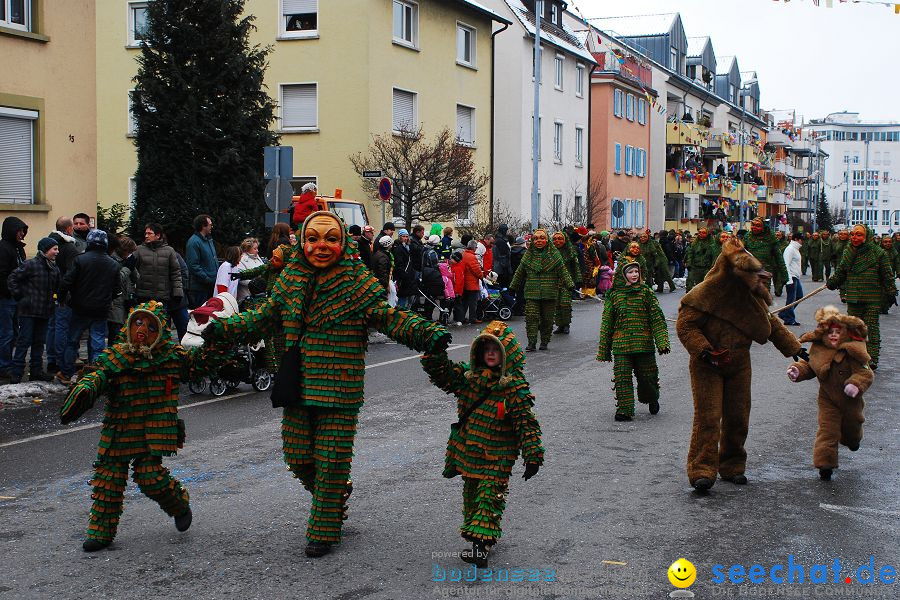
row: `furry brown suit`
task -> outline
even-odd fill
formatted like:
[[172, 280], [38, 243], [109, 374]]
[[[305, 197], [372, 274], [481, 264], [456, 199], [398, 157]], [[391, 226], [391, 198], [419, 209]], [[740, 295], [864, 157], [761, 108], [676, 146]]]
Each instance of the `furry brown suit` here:
[[[798, 370], [796, 381], [803, 381], [817, 377], [820, 383], [818, 397], [818, 426], [813, 453], [814, 466], [819, 469], [832, 469], [838, 467], [838, 444], [842, 444], [853, 450], [857, 450], [862, 439], [863, 409], [864, 405], [863, 394], [871, 385], [874, 380], [874, 373], [868, 366], [870, 358], [866, 350], [867, 327], [861, 319], [840, 313], [836, 308], [829, 306], [818, 310], [815, 315], [818, 325], [815, 331], [804, 334], [800, 339], [801, 343], [812, 342], [809, 361], [799, 361], [791, 365]], [[826, 337], [832, 324], [841, 325], [846, 329], [836, 347], [829, 345]], [[849, 383], [859, 390], [855, 397], [848, 396], [844, 389]]]
[[[687, 469], [690, 483], [699, 489], [709, 489], [719, 473], [725, 479], [739, 478], [735, 483], [742, 483], [746, 460], [744, 444], [747, 435], [751, 402], [751, 370], [750, 347], [753, 342], [764, 344], [770, 340], [784, 356], [796, 356], [801, 349], [799, 341], [776, 317], [770, 316], [767, 307], [773, 302], [768, 287], [771, 276], [757, 259], [747, 252], [739, 240], [731, 239], [724, 244], [721, 253], [703, 281], [682, 298], [676, 328], [678, 337], [690, 355], [690, 369], [694, 408], [694, 417]], [[696, 485], [701, 477], [711, 481]]]

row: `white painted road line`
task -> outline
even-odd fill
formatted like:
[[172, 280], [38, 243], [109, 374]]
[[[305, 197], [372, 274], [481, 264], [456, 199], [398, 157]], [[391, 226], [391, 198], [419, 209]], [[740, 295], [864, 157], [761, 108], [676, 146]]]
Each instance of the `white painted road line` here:
[[[102, 427], [102, 423], [93, 423], [74, 427], [59, 431], [33, 436], [10, 442], [0, 444], [0, 448], [8, 447], [49, 438], [89, 429]], [[179, 406], [179, 411], [205, 405], [247, 396], [256, 393], [255, 391], [246, 391], [192, 403], [187, 405]], [[365, 367], [366, 370], [397, 363], [420, 358], [421, 355], [415, 355], [377, 363]], [[463, 344], [448, 346], [448, 351], [469, 346]]]

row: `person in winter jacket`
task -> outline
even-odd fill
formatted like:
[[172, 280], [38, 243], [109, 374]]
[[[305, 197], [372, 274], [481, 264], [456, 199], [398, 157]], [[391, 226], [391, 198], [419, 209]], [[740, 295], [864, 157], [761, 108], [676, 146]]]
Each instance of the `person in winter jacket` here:
[[117, 244], [114, 250], [110, 255], [119, 265], [119, 285], [122, 293], [114, 298], [107, 318], [107, 346], [112, 345], [125, 322], [127, 314], [132, 305], [135, 287], [140, 275], [135, 266], [136, 260], [133, 256], [136, 249], [136, 244], [132, 239], [126, 236], [120, 236], [116, 238]]
[[382, 287], [385, 299], [389, 290], [390, 282], [392, 275], [393, 256], [391, 252], [391, 248], [394, 242], [390, 236], [382, 236], [378, 241], [371, 258], [371, 270], [373, 274], [378, 280]]
[[[240, 245], [241, 255], [240, 261], [235, 271], [242, 272], [265, 265], [265, 261], [259, 254], [259, 241], [255, 238], [245, 238]], [[249, 287], [249, 280], [240, 279], [236, 298], [239, 302], [250, 295]]]
[[[46, 351], [47, 357], [47, 371], [51, 373], [58, 373], [68, 341], [69, 324], [71, 320], [71, 309], [64, 305], [57, 305], [48, 323], [48, 330]], [[56, 262], [61, 278], [65, 276], [75, 258], [84, 251], [85, 243], [82, 238], [75, 237], [73, 218], [62, 216], [56, 220], [56, 230], [50, 233], [48, 237], [53, 238], [58, 244], [59, 248]]]
[[237, 246], [231, 246], [226, 249], [224, 260], [219, 267], [215, 284], [215, 294], [227, 292], [236, 298], [238, 291], [238, 286], [240, 279], [232, 278], [231, 273], [238, 270], [241, 258], [241, 249]]
[[460, 260], [462, 279], [462, 290], [461, 301], [458, 301], [459, 311], [456, 320], [464, 323], [482, 323], [477, 317], [477, 310], [481, 286], [480, 282], [483, 278], [483, 273], [476, 256], [477, 241], [470, 240]]
[[135, 302], [141, 303], [156, 299], [164, 304], [178, 304], [184, 296], [184, 291], [181, 270], [177, 259], [175, 250], [165, 243], [163, 227], [156, 223], [146, 224], [144, 243], [137, 247], [135, 252], [136, 264], [140, 277], [135, 290]]
[[[792, 240], [784, 250], [782, 254], [787, 271], [789, 280], [786, 286], [787, 292], [786, 305], [790, 304], [802, 297], [804, 293], [800, 279], [801, 275], [801, 263], [802, 259], [800, 253], [803, 241], [803, 234], [796, 233], [792, 235]], [[793, 326], [801, 325], [796, 320], [794, 308], [784, 310], [779, 313], [779, 317], [783, 320], [786, 325]]]
[[494, 238], [493, 253], [493, 271], [497, 273], [500, 287], [507, 287], [512, 275], [510, 256], [510, 246], [508, 238], [508, 226], [502, 223], [498, 228]]
[[10, 372], [10, 383], [19, 383], [24, 373], [26, 355], [30, 349], [30, 381], [50, 381], [54, 378], [43, 371], [43, 354], [44, 342], [47, 336], [47, 326], [56, 304], [56, 297], [60, 279], [59, 271], [55, 263], [55, 259], [59, 251], [57, 242], [50, 237], [41, 239], [38, 243], [38, 254], [34, 258], [27, 260], [9, 275], [8, 282], [10, 293], [17, 302], [18, 316], [18, 334]]
[[317, 192], [317, 185], [311, 182], [304, 185], [301, 189], [301, 194], [293, 198], [290, 209], [291, 217], [291, 223], [295, 229], [299, 229], [307, 217], [314, 212], [318, 210], [318, 203], [316, 198]]
[[10, 292], [7, 282], [9, 275], [26, 260], [24, 240], [28, 230], [27, 224], [19, 218], [11, 216], [4, 219], [0, 233], [0, 380], [9, 379], [9, 372], [12, 365], [12, 347], [15, 334], [15, 326], [16, 302]]
[[394, 259], [394, 265], [393, 278], [396, 284], [398, 299], [397, 308], [406, 308], [416, 294], [417, 280], [415, 265], [416, 261], [414, 248], [411, 242], [407, 229], [400, 229], [398, 233], [398, 239], [391, 249]]
[[114, 297], [121, 293], [119, 279], [119, 264], [107, 255], [108, 239], [106, 232], [95, 228], [88, 235], [87, 240], [88, 244], [85, 253], [77, 257], [63, 279], [59, 291], [59, 299], [71, 307], [72, 315], [67, 346], [57, 379], [67, 384], [75, 373], [74, 365], [80, 343], [81, 337], [85, 330], [89, 330], [88, 351], [88, 361], [93, 363], [106, 346], [107, 319]]
[[190, 307], [195, 308], [201, 305], [213, 295], [219, 264], [218, 264], [215, 245], [211, 236], [213, 225], [210, 215], [199, 215], [193, 220], [194, 233], [186, 244], [185, 259], [188, 265], [189, 275], [188, 281], [189, 285], [187, 292]]
[[73, 234], [77, 251], [80, 255], [85, 252], [87, 247], [87, 236], [91, 230], [90, 223], [90, 216], [83, 212], [81, 213], [77, 213], [72, 217], [73, 225]]

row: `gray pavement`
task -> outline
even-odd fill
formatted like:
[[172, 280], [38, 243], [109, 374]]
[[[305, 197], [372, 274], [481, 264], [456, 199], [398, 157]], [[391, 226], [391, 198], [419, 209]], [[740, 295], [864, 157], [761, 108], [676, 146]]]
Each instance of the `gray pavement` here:
[[[503, 598], [662, 598], [675, 589], [666, 578], [667, 567], [680, 556], [693, 562], [699, 574], [690, 589], [698, 598], [756, 595], [899, 597], [897, 584], [861, 585], [855, 571], [872, 557], [876, 573], [886, 564], [900, 572], [900, 472], [898, 422], [899, 312], [882, 318], [882, 366], [867, 397], [865, 438], [858, 453], [841, 450], [841, 466], [832, 482], [820, 482], [810, 460], [816, 421], [816, 383], [790, 384], [784, 373], [788, 363], [771, 345], [754, 348], [753, 409], [748, 443], [748, 486], [718, 482], [709, 496], [698, 496], [688, 485], [684, 467], [693, 413], [686, 357], [670, 326], [674, 353], [659, 358], [663, 388], [661, 414], [651, 417], [641, 405], [634, 423], [615, 423], [611, 365], [594, 361], [601, 304], [579, 302], [570, 336], [555, 336], [549, 351], [529, 354], [527, 366], [546, 446], [546, 464], [535, 478], [524, 483], [521, 463], [514, 471], [501, 539], [491, 556], [492, 578], [508, 576], [512, 581], [473, 581], [465, 563], [449, 555], [466, 547], [457, 532], [461, 513], [461, 481], [441, 478], [443, 450], [456, 403], [429, 383], [412, 351], [392, 344], [372, 346], [353, 470], [354, 488], [343, 544], [331, 555], [314, 561], [303, 556], [309, 496], [285, 468], [280, 457], [279, 412], [271, 408], [267, 396], [242, 386], [239, 395], [214, 401], [210, 395], [186, 396], [181, 414], [187, 425], [187, 448], [165, 463], [189, 488], [195, 521], [189, 531], [179, 535], [170, 519], [130, 484], [118, 537], [109, 550], [87, 555], [80, 548], [90, 504], [90, 477], [102, 406], [66, 429], [56, 423], [57, 402], [0, 413], [0, 598], [160, 598], [175, 595], [203, 598], [299, 598], [372, 599], [466, 597]], [[730, 583], [728, 567], [787, 564], [789, 558], [806, 568], [805, 584]], [[814, 308], [839, 300], [827, 290], [798, 309], [798, 334], [811, 328]], [[674, 318], [682, 291], [659, 296], [665, 315]], [[829, 565], [828, 584], [808, 585], [813, 564]], [[454, 329], [454, 344], [469, 344], [476, 328]], [[835, 558], [841, 562], [840, 580], [850, 574], [852, 583], [832, 583]], [[715, 564], [726, 573], [723, 585], [713, 585]], [[468, 349], [458, 346], [450, 357], [464, 361]], [[516, 318], [513, 328], [524, 337], [524, 321]]]

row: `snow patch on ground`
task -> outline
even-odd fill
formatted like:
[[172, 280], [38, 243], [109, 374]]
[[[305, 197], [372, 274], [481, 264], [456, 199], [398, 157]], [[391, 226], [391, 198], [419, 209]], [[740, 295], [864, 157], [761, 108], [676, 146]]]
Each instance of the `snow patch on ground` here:
[[0, 409], [21, 407], [43, 402], [52, 399], [63, 399], [68, 391], [67, 387], [61, 384], [53, 382], [22, 382], [24, 383], [0, 385]]

